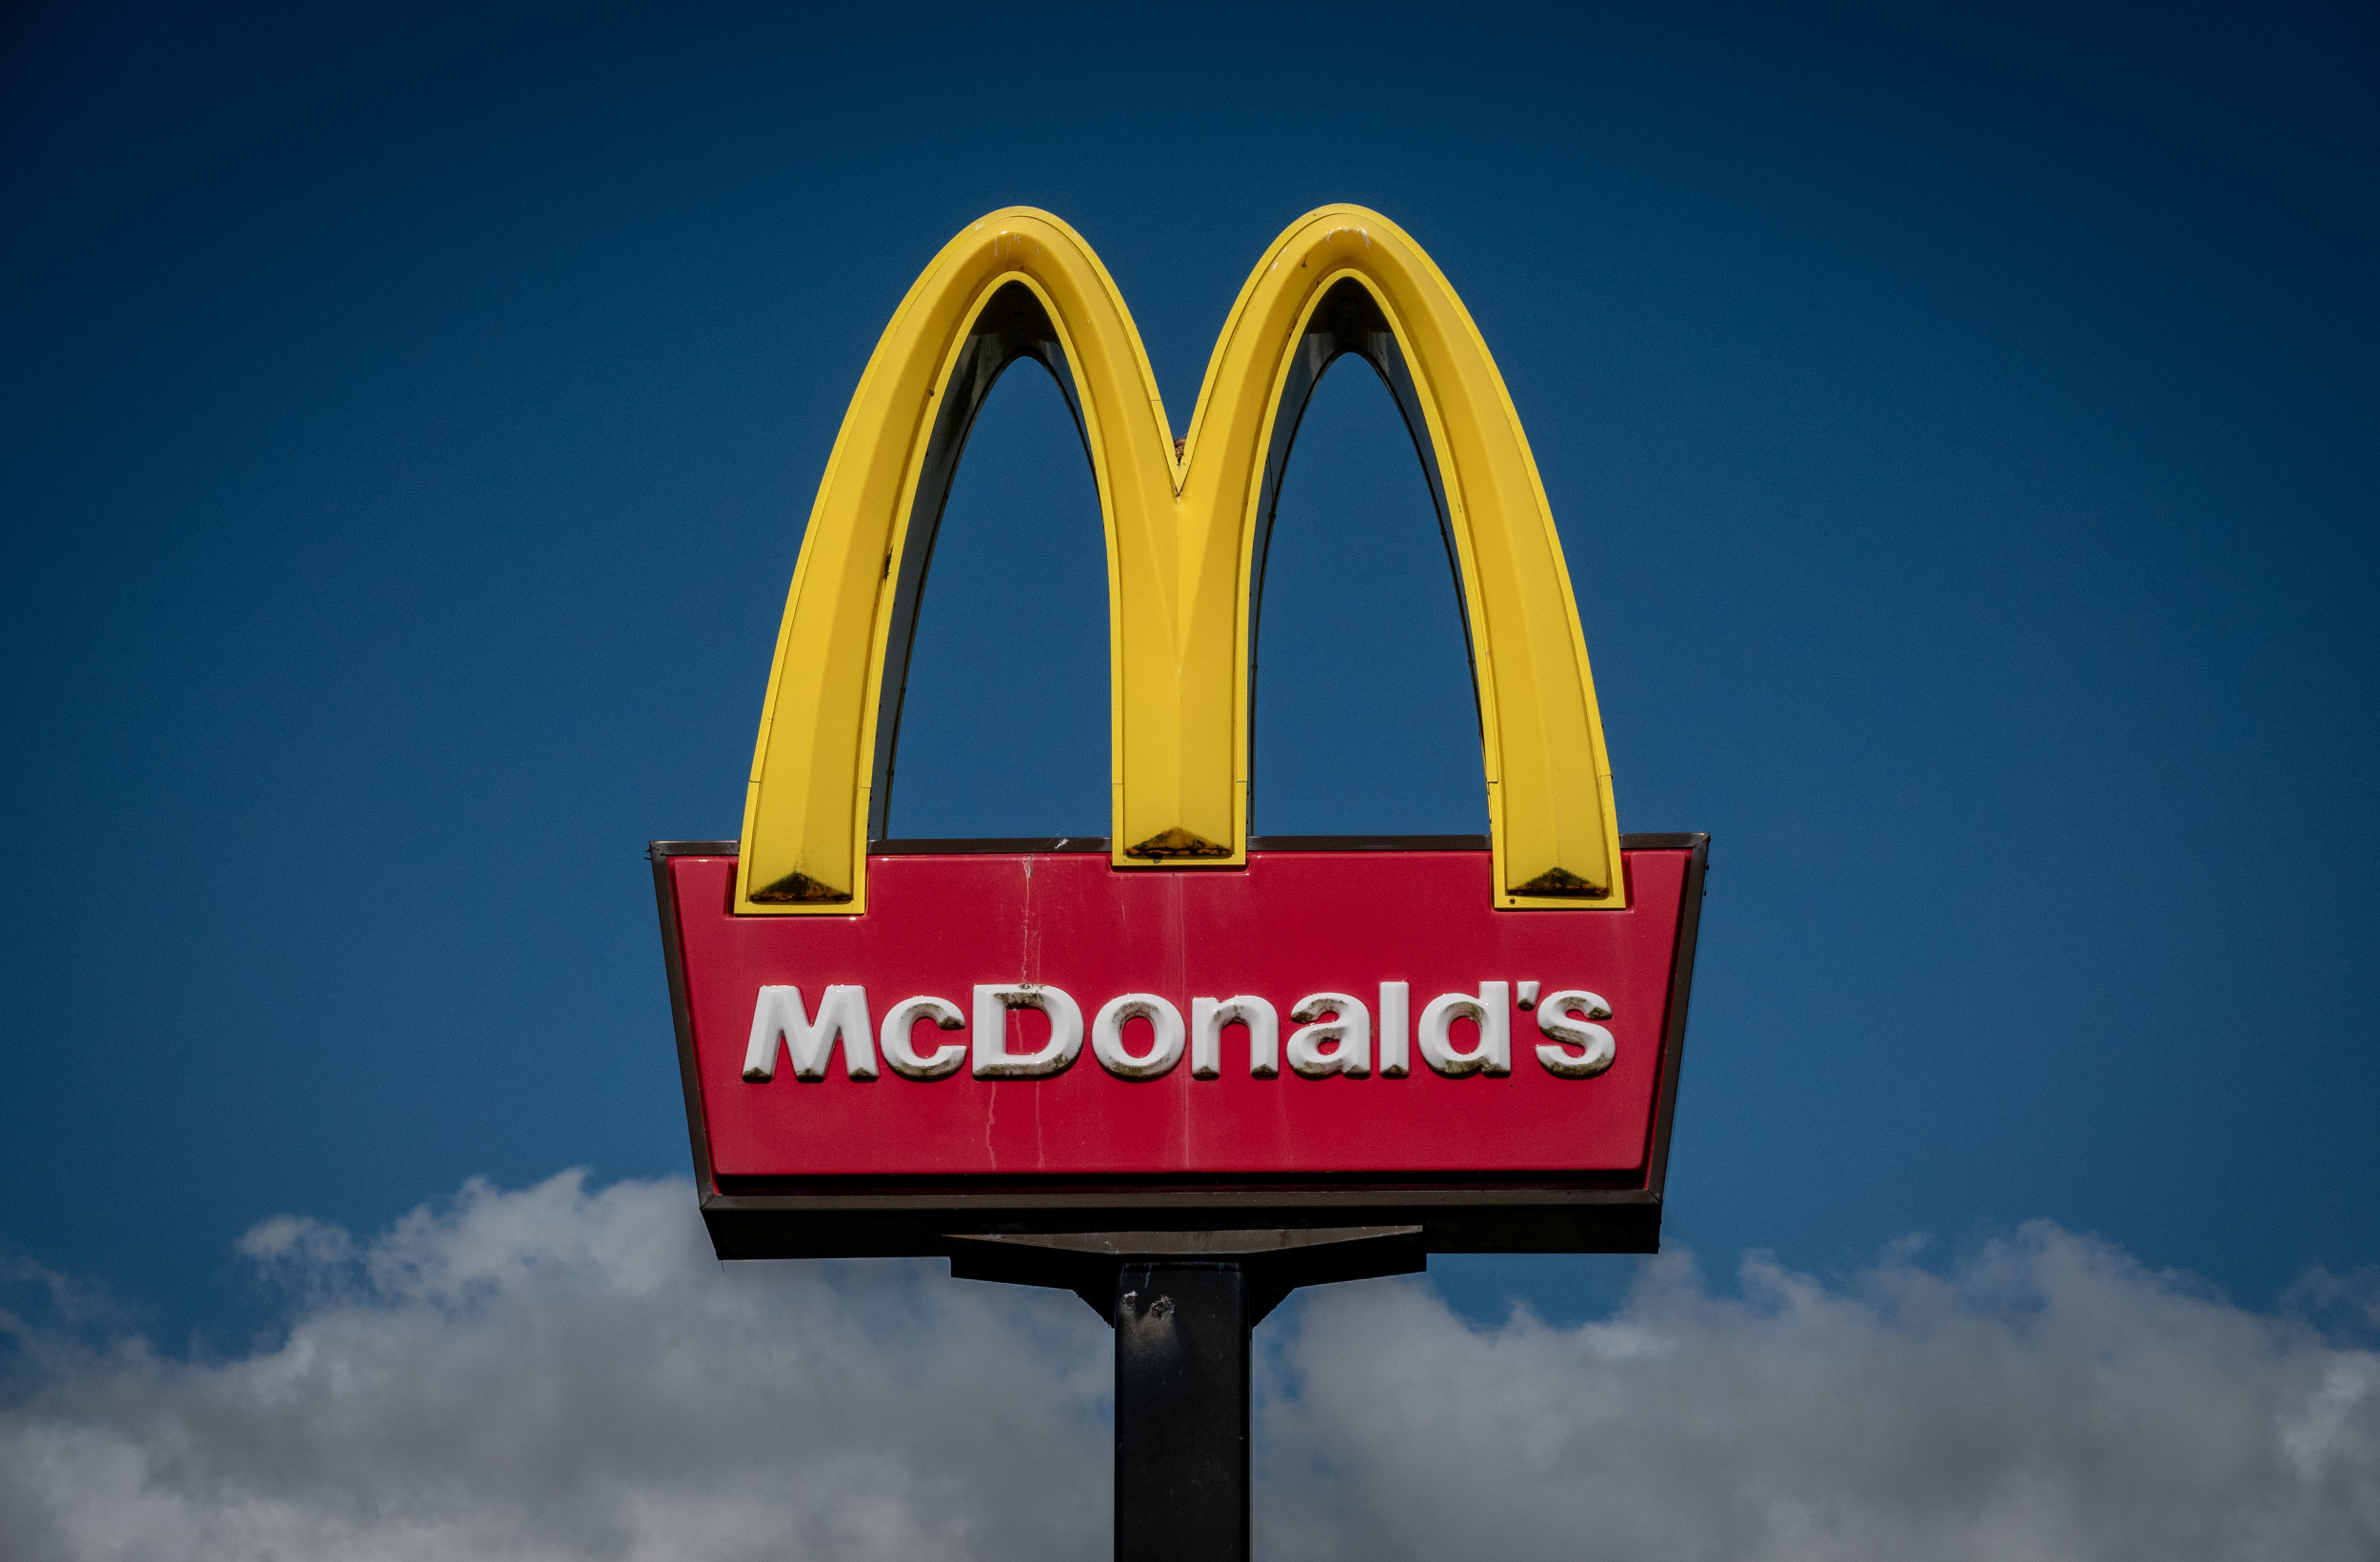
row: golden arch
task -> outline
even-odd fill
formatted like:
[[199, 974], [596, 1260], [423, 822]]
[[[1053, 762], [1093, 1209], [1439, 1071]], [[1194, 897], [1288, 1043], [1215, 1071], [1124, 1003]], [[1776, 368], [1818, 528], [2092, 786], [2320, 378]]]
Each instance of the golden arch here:
[[771, 671], [742, 826], [737, 912], [847, 915], [864, 910], [867, 845], [883, 832], [908, 649], [935, 528], [969, 427], [1001, 369], [1027, 355], [1049, 366], [1073, 408], [1092, 466], [1105, 526], [1110, 597], [1114, 866], [1124, 869], [1246, 861], [1251, 640], [1274, 500], [1298, 420], [1323, 369], [1342, 352], [1360, 352], [1382, 373], [1413, 431], [1458, 570], [1476, 680], [1498, 907], [1624, 906], [1616, 808], [1587, 655], [1560, 544], [1518, 417], [1478, 328], [1436, 265], [1401, 228], [1369, 209], [1333, 205], [1300, 217], [1270, 247], [1241, 289], [1219, 338], [1184, 444], [1178, 451], [1141, 341], [1114, 282], [1085, 242], [1055, 215], [1021, 207], [989, 213], [948, 243], [907, 293], [871, 356], [832, 450], [796, 565]]

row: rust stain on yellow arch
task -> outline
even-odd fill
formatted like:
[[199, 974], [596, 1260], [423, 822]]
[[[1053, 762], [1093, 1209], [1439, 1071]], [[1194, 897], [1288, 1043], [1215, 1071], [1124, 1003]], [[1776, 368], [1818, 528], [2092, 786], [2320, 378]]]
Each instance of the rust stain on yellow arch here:
[[848, 915], [863, 910], [870, 793], [895, 598], [936, 418], [985, 306], [1014, 285], [1028, 290], [1053, 326], [1091, 460], [1107, 542], [1111, 637], [1113, 865], [1124, 869], [1245, 862], [1251, 615], [1267, 461], [1301, 343], [1324, 297], [1348, 281], [1363, 288], [1401, 354], [1409, 417], [1418, 407], [1458, 564], [1474, 662], [1499, 907], [1624, 905], [1616, 810], [1588, 659], [1558, 537], [1520, 423], [1484, 341], [1443, 275], [1411, 237], [1377, 212], [1337, 205], [1302, 216], [1272, 245], [1245, 283], [1220, 332], [1185, 441], [1176, 445], [1141, 341], [1114, 282], [1084, 241], [1055, 215], [1022, 207], [987, 214], [947, 244], [904, 297], [868, 363], [827, 463], [788, 594], [755, 751], [741, 840], [738, 912]]

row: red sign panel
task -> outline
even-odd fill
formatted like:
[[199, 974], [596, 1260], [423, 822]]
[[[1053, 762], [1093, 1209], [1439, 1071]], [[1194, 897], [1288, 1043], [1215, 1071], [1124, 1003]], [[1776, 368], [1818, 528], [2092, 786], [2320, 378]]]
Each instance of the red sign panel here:
[[1706, 848], [1702, 836], [1626, 840], [1627, 909], [1494, 910], [1487, 850], [1252, 850], [1245, 869], [1116, 872], [1102, 851], [998, 849], [872, 856], [868, 912], [848, 918], [735, 916], [732, 844], [666, 842], [654, 852], [688, 1104], [707, 1216], [724, 1254], [937, 1253], [967, 1234], [1259, 1224], [1418, 1224], [1435, 1248], [1649, 1250], [1654, 1244]]

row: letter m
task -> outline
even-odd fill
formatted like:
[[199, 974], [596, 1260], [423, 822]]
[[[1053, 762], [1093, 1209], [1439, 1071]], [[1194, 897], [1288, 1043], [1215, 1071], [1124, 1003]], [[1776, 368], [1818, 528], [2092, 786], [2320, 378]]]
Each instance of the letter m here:
[[807, 1016], [799, 987], [765, 985], [759, 989], [742, 1078], [758, 1083], [773, 1078], [780, 1043], [790, 1053], [797, 1078], [806, 1081], [823, 1080], [836, 1038], [842, 1038], [846, 1072], [853, 1079], [872, 1079], [877, 1072], [872, 1025], [862, 985], [830, 985], [825, 989], [815, 1022]]

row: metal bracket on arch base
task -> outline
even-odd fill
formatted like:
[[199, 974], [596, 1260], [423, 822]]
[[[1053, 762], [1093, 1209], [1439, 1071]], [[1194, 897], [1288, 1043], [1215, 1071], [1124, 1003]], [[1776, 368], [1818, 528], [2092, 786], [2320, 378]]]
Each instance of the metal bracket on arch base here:
[[1252, 1329], [1297, 1286], [1415, 1273], [1426, 1267], [1425, 1227], [1405, 1225], [1339, 1228], [965, 1235], [949, 1237], [953, 1276], [1072, 1290], [1113, 1326], [1115, 1338], [1114, 1463], [1115, 1556], [1118, 1562], [1246, 1562], [1251, 1553]]
[[1427, 1267], [1422, 1225], [1302, 1229], [1203, 1230], [1035, 1234], [974, 1234], [949, 1236], [951, 1275], [958, 1278], [1029, 1285], [1072, 1291], [1113, 1325], [1119, 1271], [1133, 1266], [1233, 1266], [1247, 1275], [1251, 1328], [1299, 1286], [1420, 1273]]

